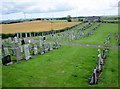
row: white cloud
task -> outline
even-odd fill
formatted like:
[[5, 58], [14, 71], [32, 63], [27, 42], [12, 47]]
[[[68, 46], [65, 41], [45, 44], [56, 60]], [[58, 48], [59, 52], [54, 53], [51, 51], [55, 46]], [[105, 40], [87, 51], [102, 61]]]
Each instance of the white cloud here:
[[118, 13], [118, 1], [120, 0], [18, 0], [2, 0], [2, 9], [3, 19], [8, 18], [6, 19], [10, 18], [9, 19], [14, 17], [15, 18], [23, 18], [23, 16], [22, 12], [24, 12], [26, 13], [26, 17], [30, 18], [33, 17], [51, 17], [51, 13], [55, 14], [54, 15], [54, 17], [60, 17], [67, 16], [69, 13], [72, 16], [80, 16], [99, 15], [117, 15]]

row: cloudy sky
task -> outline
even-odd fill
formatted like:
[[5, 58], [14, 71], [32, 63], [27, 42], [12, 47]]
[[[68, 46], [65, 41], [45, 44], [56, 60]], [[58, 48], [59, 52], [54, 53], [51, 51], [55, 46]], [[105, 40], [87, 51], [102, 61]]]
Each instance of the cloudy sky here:
[[15, 19], [32, 18], [42, 17], [40, 18], [48, 17], [64, 17], [68, 15], [75, 16], [84, 16], [107, 15], [117, 15], [118, 13], [118, 1], [120, 0], [1, 0], [0, 3], [0, 11], [2, 11], [0, 16], [0, 20]]

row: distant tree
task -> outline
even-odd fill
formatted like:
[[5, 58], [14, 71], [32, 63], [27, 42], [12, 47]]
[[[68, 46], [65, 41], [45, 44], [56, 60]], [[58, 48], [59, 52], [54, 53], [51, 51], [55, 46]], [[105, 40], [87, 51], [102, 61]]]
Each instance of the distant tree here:
[[71, 17], [69, 14], [67, 17], [67, 21], [70, 22], [72, 22]]

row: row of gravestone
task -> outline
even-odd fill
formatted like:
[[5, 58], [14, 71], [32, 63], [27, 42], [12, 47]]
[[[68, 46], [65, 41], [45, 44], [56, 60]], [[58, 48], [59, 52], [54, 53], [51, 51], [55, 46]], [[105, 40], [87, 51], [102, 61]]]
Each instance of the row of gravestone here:
[[[90, 24], [86, 24], [82, 27], [84, 28], [80, 28], [80, 26], [76, 26], [76, 27], [70, 30], [63, 32], [65, 33], [54, 34], [53, 36], [49, 37], [47, 37], [55, 40], [60, 39], [62, 42], [66, 40], [71, 41], [75, 39], [75, 40], [79, 40], [78, 39], [86, 37], [94, 33], [92, 32], [97, 29], [100, 25], [99, 23], [96, 27], [93, 28], [91, 24], [89, 25]], [[90, 28], [91, 26], [92, 31], [88, 32], [90, 33], [84, 34], [84, 31], [82, 29], [86, 30], [87, 28], [88, 26]]]
[[[88, 24], [89, 25], [90, 24], [87, 23], [83, 24], [84, 25], [83, 28], [78, 28], [81, 26], [79, 25], [73, 28], [58, 34], [51, 35], [51, 37], [47, 37], [52, 39], [55, 40], [60, 39], [62, 42], [66, 39], [70, 40], [68, 39], [74, 39], [75, 37], [75, 33], [77, 30], [81, 30], [86, 28]], [[74, 36], [73, 37], [73, 35], [74, 35]], [[64, 40], [63, 41], [63, 39], [64, 39]]]
[[108, 47], [104, 48], [102, 53], [101, 55], [101, 51], [102, 50], [98, 49], [98, 61], [96, 67], [93, 71], [92, 75], [88, 78], [88, 82], [90, 85], [97, 84], [99, 80], [101, 74], [104, 68], [105, 61], [107, 57], [107, 52], [110, 50], [107, 48]]
[[105, 44], [109, 44], [110, 43], [111, 35], [110, 37], [110, 32], [109, 32], [105, 42]]
[[120, 46], [120, 41], [119, 34], [115, 33], [115, 39], [118, 43], [118, 46]]
[[[96, 67], [93, 71], [92, 75], [89, 77], [88, 82], [90, 85], [97, 84], [99, 79], [104, 67], [105, 61], [107, 57], [107, 54], [109, 50], [108, 47], [105, 47], [102, 52], [102, 54], [100, 49], [98, 49], [98, 61]], [[108, 41], [104, 43], [108, 44], [110, 43], [110, 33], [108, 33], [108, 36], [106, 41]]]
[[[49, 46], [48, 44], [45, 40], [43, 43], [44, 44], [39, 43], [39, 47], [40, 51], [38, 51], [38, 47], [37, 44], [32, 44], [34, 45], [29, 44], [19, 45], [19, 46], [14, 48], [10, 47], [11, 48], [5, 47], [7, 46], [2, 47], [2, 51], [4, 55], [3, 57], [2, 55], [2, 63], [3, 65], [7, 65], [15, 63], [17, 61], [19, 61], [23, 59], [27, 60], [31, 58], [32, 57], [30, 51], [32, 51], [32, 55], [43, 54], [47, 53], [47, 52], [52, 50], [55, 49], [59, 49], [60, 47], [59, 43], [58, 42], [54, 42], [54, 44], [50, 43], [49, 42]], [[11, 60], [11, 56], [14, 55], [16, 56], [16, 60], [14, 61]], [[24, 54], [24, 58], [22, 58], [22, 52]], [[13, 51], [12, 52], [12, 54], [10, 54], [9, 50]]]

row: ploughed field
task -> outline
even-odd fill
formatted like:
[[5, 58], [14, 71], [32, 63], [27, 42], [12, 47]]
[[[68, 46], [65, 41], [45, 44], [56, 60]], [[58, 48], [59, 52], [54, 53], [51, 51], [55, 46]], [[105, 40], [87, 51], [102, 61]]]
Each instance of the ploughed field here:
[[57, 30], [64, 29], [64, 28], [73, 26], [80, 23], [81, 22], [53, 22], [51, 25], [51, 22], [39, 21], [33, 21], [29, 22], [24, 22], [20, 23], [8, 24], [2, 24], [2, 33], [7, 33], [5, 34], [10, 33], [25, 32], [38, 32], [47, 31], [52, 30], [50, 29]]

